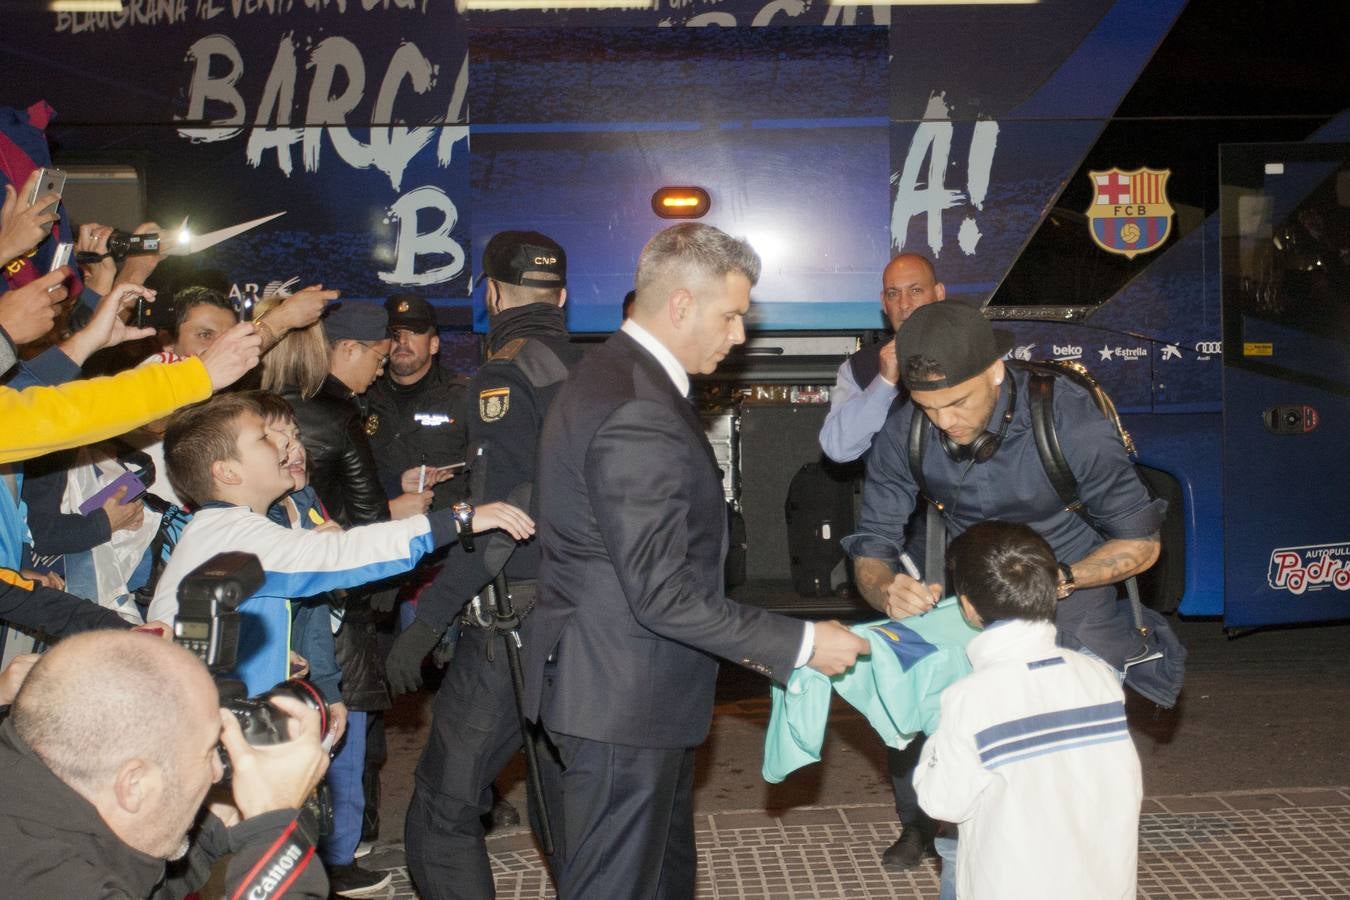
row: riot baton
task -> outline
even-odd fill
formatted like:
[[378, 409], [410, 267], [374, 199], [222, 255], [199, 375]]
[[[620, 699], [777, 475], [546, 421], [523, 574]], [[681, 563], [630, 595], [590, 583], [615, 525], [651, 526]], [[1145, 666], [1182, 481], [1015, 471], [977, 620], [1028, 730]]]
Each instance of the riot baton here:
[[524, 712], [524, 680], [520, 654], [522, 643], [519, 632], [520, 621], [512, 603], [503, 569], [497, 573], [491, 586], [495, 609], [495, 630], [503, 635], [525, 757], [529, 789], [534, 796], [539, 820], [541, 849], [545, 855], [552, 855], [554, 851], [546, 799], [543, 789], [536, 744], [531, 737], [531, 730]]

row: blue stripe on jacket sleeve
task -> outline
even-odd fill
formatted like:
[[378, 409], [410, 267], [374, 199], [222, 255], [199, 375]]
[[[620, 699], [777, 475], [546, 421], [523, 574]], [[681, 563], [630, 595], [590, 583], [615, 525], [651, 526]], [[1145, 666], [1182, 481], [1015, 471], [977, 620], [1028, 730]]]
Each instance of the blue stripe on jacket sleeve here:
[[984, 729], [975, 735], [977, 747], [982, 750], [996, 743], [1036, 732], [1071, 726], [1089, 724], [1124, 716], [1124, 704], [1120, 701], [1111, 701], [1107, 703], [1044, 713], [1012, 720]]
[[1002, 766], [1045, 755], [1091, 746], [1130, 740], [1127, 730], [1122, 728], [1119, 732], [1104, 736], [1076, 741], [1067, 744], [1045, 747], [1014, 756], [1003, 757], [984, 766], [991, 771]]
[[1129, 731], [1123, 716], [1117, 720], [1072, 728], [1059, 729], [1001, 744], [980, 752], [981, 762], [987, 764], [1006, 756], [1013, 755], [1029, 750], [1054, 744], [1112, 733]]
[[292, 599], [311, 596], [330, 590], [356, 587], [407, 572], [412, 569], [423, 556], [435, 548], [431, 532], [416, 535], [409, 543], [407, 556], [345, 569], [318, 571], [283, 572], [271, 571], [265, 572], [265, 581], [257, 594]]

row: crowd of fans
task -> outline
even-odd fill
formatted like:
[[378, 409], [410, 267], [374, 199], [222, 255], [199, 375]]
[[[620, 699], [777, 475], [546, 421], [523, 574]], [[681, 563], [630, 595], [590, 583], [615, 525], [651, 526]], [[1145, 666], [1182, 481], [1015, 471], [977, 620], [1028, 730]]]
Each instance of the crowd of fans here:
[[[840, 677], [883, 641], [835, 622], [803, 623], [739, 609], [721, 591], [725, 509], [702, 455], [706, 443], [683, 398], [692, 372], [710, 373], [737, 342], [759, 264], [752, 248], [706, 225], [680, 225], [659, 234], [644, 251], [623, 329], [588, 370], [564, 330], [566, 254], [533, 231], [498, 234], [485, 253], [490, 359], [470, 389], [437, 365], [438, 332], [432, 307], [412, 294], [356, 303], [319, 283], [242, 305], [207, 271], [168, 284], [153, 253], [113, 259], [106, 225], [78, 225], [76, 265], [51, 264], [53, 242], [72, 229], [55, 193], [31, 198], [38, 171], [7, 187], [0, 222], [0, 418], [0, 762], [16, 789], [0, 796], [0, 872], [27, 896], [174, 897], [198, 889], [225, 855], [230, 896], [372, 896], [390, 882], [358, 861], [377, 833], [384, 714], [394, 693], [418, 687], [424, 656], [447, 652], [462, 621], [470, 650], [446, 684], [494, 685], [463, 707], [439, 700], [409, 820], [409, 869], [426, 897], [454, 882], [492, 896], [480, 825], [501, 761], [535, 738], [549, 750], [560, 845], [552, 870], [561, 896], [595, 896], [587, 885], [625, 883], [645, 897], [672, 872], [670, 896], [692, 894], [691, 747], [706, 735], [716, 654], [783, 681]], [[1028, 526], [985, 521], [1002, 509], [962, 510], [947, 564], [963, 621], [984, 633], [967, 641], [975, 673], [941, 695], [942, 727], [914, 748], [896, 782], [917, 813], [889, 853], [907, 867], [917, 862], [937, 825], [916, 810], [962, 825], [960, 858], [944, 832], [944, 895], [985, 896], [1043, 881], [1049, 848], [1082, 844], [1053, 877], [1087, 891], [1085, 877], [1132, 892], [1134, 855], [1105, 852], [1091, 836], [1107, 832], [1132, 849], [1139, 805], [1139, 767], [1127, 733], [1120, 683], [1125, 666], [1063, 621], [1098, 586], [1107, 610], [1117, 581], [1151, 564], [1162, 510], [1131, 482], [1116, 492], [1125, 524], [1099, 535], [1053, 503], [1083, 533], [1071, 559]], [[1017, 402], [991, 331], [975, 310], [921, 311], [907, 338], [846, 363], [822, 447], [852, 459], [889, 436], [899, 410], [937, 423], [958, 486], [1008, 438]], [[868, 554], [900, 547], [915, 500], [885, 481], [887, 457], [873, 453], [861, 532], [851, 538], [865, 598], [895, 621], [937, 608], [941, 589]], [[184, 587], [224, 551], [250, 555], [262, 580], [240, 604], [238, 660], [216, 672], [173, 639]], [[616, 613], [596, 616], [599, 632], [642, 605], [632, 598], [695, 590], [675, 576], [648, 586], [665, 565], [693, 567], [711, 578], [702, 607], [684, 594], [648, 605], [623, 633], [643, 638], [604, 652], [573, 644], [571, 595], [609, 584]], [[554, 641], [534, 644], [533, 671], [549, 673], [533, 735], [523, 734], [493, 650], [537, 601]], [[566, 469], [566, 454], [535, 451], [577, 438], [557, 424], [592, 414], [601, 400], [640, 412], [614, 434], [611, 456]], [[670, 782], [674, 824], [660, 841], [599, 829], [628, 783], [640, 792]], [[1049, 719], [1092, 728], [1092, 751], [990, 774], [1001, 765], [1081, 747], [1073, 731], [1031, 754], [987, 739], [991, 731], [1030, 732]], [[283, 733], [259, 741], [257, 720], [222, 706], [224, 674], [254, 697], [296, 678], [298, 695], [267, 699]], [[639, 697], [657, 665], [671, 683], [689, 683], [689, 709], [670, 715], [671, 737], [628, 731], [668, 697]], [[1077, 791], [1057, 805], [1100, 820], [1086, 831], [1073, 816], [1031, 814], [1031, 798], [1051, 795], [1069, 780]], [[492, 450], [474, 491], [457, 475], [470, 460], [469, 399], [476, 396], [477, 458]], [[519, 613], [485, 608], [476, 592], [513, 578]], [[922, 282], [914, 307], [943, 300], [930, 265], [896, 260]], [[611, 698], [573, 704], [563, 683], [604, 683]], [[597, 545], [560, 555], [568, 515]], [[1127, 566], [1099, 572], [1103, 550], [1138, 550]], [[517, 554], [536, 526], [525, 508], [542, 510], [542, 541]], [[908, 490], [907, 460], [893, 452], [891, 480]], [[708, 269], [711, 251], [732, 257], [731, 269]], [[959, 392], [982, 390], [967, 416]], [[724, 289], [699, 298], [711, 271]], [[709, 525], [690, 538], [682, 515]], [[470, 559], [476, 533], [495, 532]], [[567, 494], [568, 477], [596, 483]], [[693, 472], [671, 493], [671, 472]]]
[[[446, 405], [441, 458], [386, 472], [371, 450], [372, 418], [354, 401], [380, 377], [396, 343], [407, 383], [434, 369], [435, 318], [418, 297], [391, 301], [395, 319], [379, 304], [339, 302], [339, 292], [315, 285], [241, 306], [210, 271], [157, 286], [157, 254], [112, 259], [107, 246], [114, 229], [94, 222], [77, 226], [81, 261], [40, 272], [68, 220], [58, 194], [31, 197], [38, 169], [23, 182], [5, 185], [0, 252], [10, 264], [0, 291], [0, 362], [5, 422], [0, 503], [0, 647], [3, 651], [0, 705], [11, 707], [0, 746], [27, 767], [43, 767], [42, 785], [70, 802], [37, 833], [89, 802], [119, 841], [107, 861], [118, 873], [111, 895], [146, 895], [170, 885], [192, 889], [222, 852], [236, 855], [230, 878], [301, 895], [334, 892], [358, 896], [384, 887], [389, 876], [364, 872], [355, 861], [360, 843], [378, 828], [379, 713], [389, 706], [377, 621], [403, 582], [389, 580], [458, 538], [449, 506], [465, 492], [446, 488], [464, 455], [462, 413]], [[234, 718], [215, 714], [217, 693], [200, 662], [170, 645], [181, 580], [201, 563], [229, 550], [253, 552], [263, 564], [265, 583], [242, 607], [238, 664], [228, 674], [256, 695], [291, 677], [306, 677], [325, 703], [327, 731], [320, 735], [308, 710], [280, 706], [294, 719], [292, 741], [259, 750], [240, 740]], [[46, 869], [24, 840], [4, 851], [35, 895], [84, 896], [88, 883], [68, 867]], [[527, 538], [533, 526], [526, 514], [504, 503], [480, 506], [473, 527]], [[156, 796], [125, 797], [124, 770], [133, 764], [159, 766]], [[302, 804], [325, 771], [332, 812], [322, 824]], [[174, 690], [127, 691], [156, 674], [180, 678]], [[233, 768], [232, 788], [207, 791], [222, 773], [218, 739]], [[170, 758], [184, 740], [199, 754], [187, 762]], [[220, 827], [250, 819], [241, 834]], [[155, 699], [130, 709], [127, 698]], [[462, 382], [448, 399], [463, 402]], [[89, 834], [104, 832], [86, 815]], [[179, 852], [191, 831], [192, 853]], [[98, 764], [77, 762], [94, 751]]]

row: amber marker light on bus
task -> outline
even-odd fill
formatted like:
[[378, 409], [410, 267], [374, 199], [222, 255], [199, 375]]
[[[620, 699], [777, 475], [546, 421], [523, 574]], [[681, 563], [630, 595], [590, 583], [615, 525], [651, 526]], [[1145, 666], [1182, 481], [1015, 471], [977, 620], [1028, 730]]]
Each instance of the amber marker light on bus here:
[[657, 216], [664, 218], [675, 218], [688, 219], [699, 218], [707, 214], [710, 208], [710, 196], [704, 189], [695, 187], [666, 187], [657, 191], [652, 197], [652, 207]]

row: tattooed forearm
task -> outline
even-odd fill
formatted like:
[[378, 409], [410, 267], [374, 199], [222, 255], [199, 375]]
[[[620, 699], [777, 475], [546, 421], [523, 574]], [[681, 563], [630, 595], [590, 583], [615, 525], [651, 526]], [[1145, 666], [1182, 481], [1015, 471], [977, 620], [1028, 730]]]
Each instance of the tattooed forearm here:
[[887, 589], [894, 579], [894, 574], [885, 562], [875, 559], [860, 557], [854, 559], [855, 582], [864, 599], [877, 610], [885, 613], [886, 607]]
[[1138, 540], [1111, 540], [1099, 547], [1083, 559], [1071, 564], [1076, 589], [1117, 583], [1146, 570], [1155, 563], [1160, 552], [1160, 537], [1155, 533], [1147, 538]]

